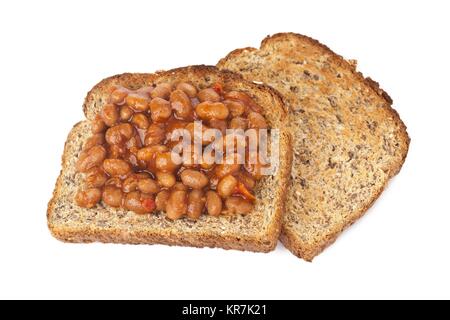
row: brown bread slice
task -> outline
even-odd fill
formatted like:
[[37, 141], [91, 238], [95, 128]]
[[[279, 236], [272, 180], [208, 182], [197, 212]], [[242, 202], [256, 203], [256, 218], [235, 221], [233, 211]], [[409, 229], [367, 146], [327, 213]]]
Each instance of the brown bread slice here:
[[310, 261], [336, 239], [341, 232], [364, 214], [385, 188], [389, 179], [399, 172], [407, 154], [410, 140], [405, 126], [395, 110], [391, 108], [392, 100], [375, 82], [355, 70], [355, 64], [345, 60], [317, 41], [302, 35], [290, 33], [279, 33], [262, 40], [260, 49], [248, 48], [234, 50], [218, 63], [219, 68], [240, 72], [247, 80], [260, 81], [273, 87], [281, 93], [290, 109], [291, 132], [293, 136], [294, 155], [291, 185], [287, 189], [288, 195], [281, 237], [283, 244], [297, 256]]
[[180, 245], [200, 247], [215, 247], [266, 252], [274, 249], [277, 243], [281, 226], [281, 220], [285, 202], [285, 193], [282, 187], [287, 183], [291, 165], [292, 151], [290, 135], [287, 130], [287, 112], [278, 93], [271, 88], [245, 81], [241, 76], [230, 72], [221, 72], [216, 67], [202, 66], [193, 66], [152, 74], [124, 74], [105, 79], [95, 86], [88, 94], [84, 103], [83, 110], [88, 120], [93, 118], [106, 102], [110, 88], [114, 85], [121, 85], [131, 88], [135, 88], [163, 82], [188, 81], [201, 88], [210, 86], [216, 82], [222, 82], [228, 90], [234, 89], [243, 91], [249, 94], [263, 107], [266, 118], [271, 128], [280, 128], [280, 166], [276, 175], [265, 177], [259, 184], [256, 191], [257, 200], [254, 211], [245, 216], [227, 216], [213, 217], [204, 215], [197, 221], [182, 219], [171, 221], [162, 213], [147, 215], [139, 215], [125, 210], [108, 207], [100, 203], [91, 209], [78, 207], [73, 200], [75, 192], [82, 181], [81, 175], [75, 172], [75, 165], [83, 144], [90, 135], [89, 121], [83, 121], [75, 125], [67, 138], [62, 159], [62, 171], [57, 181], [53, 196], [48, 205], [48, 225], [53, 235], [58, 239], [69, 242], [111, 242], [115, 243]]

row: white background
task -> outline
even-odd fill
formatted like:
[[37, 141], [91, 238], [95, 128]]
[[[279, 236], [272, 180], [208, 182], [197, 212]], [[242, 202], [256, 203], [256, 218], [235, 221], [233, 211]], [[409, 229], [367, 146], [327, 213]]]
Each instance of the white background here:
[[[449, 1], [271, 1], [71, 1], [2, 1], [0, 5], [0, 48], [1, 142], [0, 173], [1, 203], [0, 240], [0, 298], [256, 298], [450, 298], [450, 287], [449, 130], [450, 113], [449, 78], [450, 73], [448, 32], [449, 28]], [[236, 47], [257, 46], [266, 35], [282, 31], [294, 31], [318, 39], [346, 58], [359, 59], [359, 69], [381, 83], [394, 99], [394, 105], [407, 125], [412, 142], [405, 166], [367, 215], [342, 235], [336, 243], [311, 263], [297, 259], [280, 245], [275, 252], [268, 254], [236, 252], [217, 249], [172, 248], [163, 246], [83, 245], [64, 244], [52, 238], [46, 227], [46, 207], [60, 169], [60, 159], [66, 137], [73, 124], [82, 119], [81, 105], [88, 90], [101, 79], [121, 72], [146, 72], [193, 64], [212, 64]]]

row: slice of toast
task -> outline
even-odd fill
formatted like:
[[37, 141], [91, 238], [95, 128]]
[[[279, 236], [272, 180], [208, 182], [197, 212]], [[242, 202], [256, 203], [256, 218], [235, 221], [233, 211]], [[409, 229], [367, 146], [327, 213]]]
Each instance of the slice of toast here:
[[290, 33], [279, 33], [262, 40], [260, 49], [248, 48], [234, 50], [218, 63], [219, 68], [238, 72], [249, 80], [260, 81], [273, 87], [281, 93], [290, 109], [290, 119], [294, 148], [294, 157], [291, 184], [287, 189], [288, 195], [281, 237], [282, 243], [297, 256], [310, 261], [336, 239], [341, 232], [364, 214], [385, 188], [389, 179], [399, 172], [407, 154], [410, 140], [405, 126], [395, 110], [391, 108], [392, 100], [375, 82], [355, 70], [355, 63], [347, 61], [317, 41], [302, 35]]
[[132, 89], [165, 82], [189, 81], [199, 88], [209, 87], [218, 82], [223, 83], [226, 90], [238, 90], [248, 93], [264, 110], [264, 114], [271, 128], [280, 129], [280, 159], [279, 170], [272, 176], [265, 177], [258, 184], [256, 191], [256, 201], [254, 211], [244, 216], [223, 216], [215, 217], [203, 215], [196, 221], [183, 218], [175, 221], [169, 220], [163, 212], [147, 215], [139, 215], [124, 209], [111, 208], [100, 203], [90, 209], [78, 207], [74, 201], [75, 192], [82, 181], [81, 175], [75, 171], [75, 166], [83, 144], [91, 134], [89, 121], [83, 121], [75, 125], [67, 138], [62, 159], [62, 171], [57, 180], [53, 196], [48, 205], [48, 225], [51, 232], [58, 239], [69, 242], [103, 242], [141, 244], [160, 244], [202, 247], [210, 247], [267, 252], [274, 249], [277, 243], [281, 227], [281, 221], [285, 203], [285, 193], [282, 187], [287, 184], [291, 167], [292, 150], [290, 134], [287, 130], [287, 111], [278, 93], [271, 88], [245, 81], [241, 76], [230, 72], [222, 72], [212, 66], [192, 66], [151, 74], [122, 74], [105, 79], [95, 86], [88, 94], [84, 103], [83, 110], [88, 120], [92, 120], [105, 104], [112, 85], [121, 85]]

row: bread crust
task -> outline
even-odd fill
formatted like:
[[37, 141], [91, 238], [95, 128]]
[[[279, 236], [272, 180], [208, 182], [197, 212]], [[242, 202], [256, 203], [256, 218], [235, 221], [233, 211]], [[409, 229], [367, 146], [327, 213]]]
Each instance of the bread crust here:
[[351, 72], [355, 81], [360, 82], [385, 101], [386, 109], [392, 117], [398, 126], [399, 130], [397, 131], [405, 145], [401, 152], [401, 160], [390, 165], [388, 178], [384, 182], [383, 186], [374, 195], [371, 199], [368, 199], [367, 204], [360, 210], [351, 215], [344, 225], [336, 226], [330, 233], [324, 234], [320, 242], [316, 242], [312, 245], [307, 244], [299, 241], [300, 236], [294, 233], [283, 225], [280, 239], [284, 246], [290, 250], [295, 255], [307, 261], [311, 261], [327, 247], [332, 244], [343, 231], [364, 215], [367, 211], [378, 198], [386, 187], [390, 179], [398, 173], [403, 165], [409, 150], [410, 138], [407, 132], [407, 128], [401, 119], [398, 113], [392, 106], [393, 101], [386, 91], [380, 88], [379, 84], [375, 81], [368, 77], [364, 77], [361, 72], [356, 71], [356, 64], [350, 62], [346, 60], [341, 56], [335, 53], [325, 45], [316, 40], [304, 35], [293, 33], [277, 33], [262, 40], [261, 44], [259, 49], [248, 47], [231, 51], [227, 56], [219, 61], [217, 66], [225, 71], [227, 63], [238, 59], [241, 54], [255, 51], [262, 50], [276, 42], [291, 38], [296, 38], [300, 41], [308, 43], [325, 51], [336, 65]]
[[[285, 203], [285, 193], [279, 190], [275, 199], [274, 213], [266, 227], [246, 235], [238, 235], [225, 231], [221, 233], [211, 233], [208, 229], [182, 232], [168, 228], [160, 229], [154, 227], [146, 229], [145, 226], [139, 229], [119, 227], [106, 228], [93, 224], [72, 225], [54, 216], [57, 209], [57, 202], [63, 197], [62, 190], [66, 187], [62, 173], [69, 168], [74, 147], [71, 145], [79, 137], [86, 123], [78, 122], [71, 131], [66, 141], [62, 158], [62, 169], [56, 183], [52, 198], [49, 202], [47, 212], [48, 226], [53, 236], [62, 241], [82, 243], [96, 242], [134, 244], [160, 244], [199, 247], [217, 247], [228, 249], [246, 250], [260, 252], [269, 252], [276, 247], [281, 229], [281, 221]], [[221, 81], [227, 86], [236, 87], [241, 86], [262, 98], [271, 98], [262, 105], [267, 109], [269, 104], [277, 111], [277, 121], [281, 124], [287, 122], [287, 110], [280, 95], [273, 89], [267, 86], [246, 81], [238, 74], [227, 71], [220, 71], [215, 66], [191, 66], [149, 74], [137, 74], [127, 73], [106, 78], [93, 87], [87, 95], [83, 105], [83, 110], [87, 119], [91, 119], [101, 107], [102, 97], [107, 96], [108, 90], [115, 85], [122, 85], [131, 88], [169, 80], [185, 81], [191, 79], [208, 84], [208, 78]], [[283, 165], [278, 173], [281, 185], [286, 185], [289, 178], [292, 158], [292, 142], [289, 134], [282, 125], [279, 129], [283, 132], [283, 138], [280, 146]], [[69, 210], [77, 211], [77, 205], [71, 204]], [[88, 210], [105, 210], [95, 207]]]

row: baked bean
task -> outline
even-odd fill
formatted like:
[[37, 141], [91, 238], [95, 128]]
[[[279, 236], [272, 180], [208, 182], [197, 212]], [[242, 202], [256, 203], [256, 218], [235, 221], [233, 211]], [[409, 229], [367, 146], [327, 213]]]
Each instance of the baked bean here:
[[155, 124], [151, 124], [148, 128], [146, 132], [144, 140], [144, 144], [147, 146], [157, 145], [162, 143], [165, 139], [165, 135], [166, 135], [164, 128], [163, 128], [159, 125]]
[[158, 84], [151, 93], [151, 97], [153, 98], [157, 98], [168, 99], [172, 90], [172, 85], [168, 83], [161, 83], [163, 84]]
[[131, 108], [126, 105], [120, 107], [120, 111], [119, 114], [120, 120], [125, 122], [130, 120], [134, 112]]
[[260, 113], [254, 112], [250, 112], [247, 117], [248, 119], [248, 124], [249, 128], [260, 129], [264, 129], [268, 127], [267, 123], [265, 119]]
[[112, 176], [123, 176], [127, 174], [131, 171], [131, 165], [127, 162], [123, 160], [119, 159], [105, 159], [103, 163], [103, 168], [105, 172]]
[[195, 109], [196, 112], [199, 117], [203, 120], [210, 120], [214, 119], [223, 120], [227, 119], [229, 112], [228, 108], [222, 103], [220, 102], [211, 102], [207, 101], [209, 102], [203, 102], [197, 105]]
[[236, 178], [235, 177], [231, 175], [227, 175], [220, 180], [217, 187], [217, 191], [219, 195], [223, 198], [226, 198], [233, 194], [236, 188], [238, 182]]
[[203, 191], [199, 190], [193, 190], [189, 193], [188, 197], [187, 216], [192, 219], [198, 219], [202, 213], [205, 206], [206, 199], [205, 199]]
[[188, 187], [184, 184], [181, 182], [176, 182], [172, 187], [171, 189], [174, 190], [184, 191], [188, 191]]
[[127, 98], [128, 92], [123, 88], [117, 88], [111, 93], [110, 98], [111, 103], [113, 103], [119, 105], [123, 104], [125, 101], [126, 96]]
[[167, 202], [166, 207], [166, 213], [168, 218], [174, 220], [175, 220], [186, 214], [187, 210], [187, 192], [185, 191], [175, 190], [176, 191], [172, 191]]
[[103, 186], [106, 182], [108, 178], [104, 171], [98, 167], [94, 167], [90, 169], [86, 172], [86, 174], [85, 183], [87, 187], [92, 188], [98, 188]]
[[228, 197], [225, 201], [225, 205], [229, 213], [233, 214], [246, 214], [250, 213], [253, 209], [253, 204], [248, 201], [239, 197], [235, 196], [230, 196], [232, 197]]
[[254, 189], [256, 182], [255, 180], [248, 172], [244, 171], [239, 171], [236, 176], [239, 181], [244, 184], [245, 187], [250, 190]]
[[114, 125], [118, 122], [119, 118], [119, 113], [118, 109], [115, 105], [111, 104], [107, 104], [102, 108], [101, 115], [102, 119], [106, 125], [106, 126], [110, 127]]
[[146, 115], [142, 113], [137, 113], [136, 115], [135, 113], [131, 121], [137, 128], [145, 130], [146, 129], [149, 127], [150, 123]]
[[107, 159], [108, 158], [117, 159], [121, 157], [125, 154], [126, 150], [124, 146], [115, 144], [113, 145], [108, 145]]
[[151, 146], [145, 147], [141, 149], [140, 148], [137, 154], [138, 160], [145, 161], [149, 161], [153, 160], [156, 156], [157, 153], [166, 152], [167, 152], [168, 148], [166, 146], [162, 145], [155, 145]]
[[135, 132], [132, 125], [128, 123], [123, 123], [119, 124], [109, 128], [106, 132], [105, 137], [108, 144], [121, 144], [128, 140], [132, 137]]
[[151, 195], [141, 193], [137, 191], [133, 191], [125, 195], [124, 204], [125, 208], [138, 214], [144, 214], [152, 212], [156, 207], [154, 199]]
[[171, 116], [172, 114], [172, 110], [170, 102], [164, 99], [157, 97], [150, 101], [150, 105], [151, 117], [154, 122], [164, 122], [168, 120]]
[[121, 189], [114, 186], [106, 186], [104, 189], [102, 196], [102, 199], [104, 203], [112, 207], [120, 207], [122, 203], [122, 193]]
[[228, 100], [237, 100], [242, 102], [253, 110], [253, 111], [261, 113], [262, 112], [262, 108], [257, 103], [256, 104], [250, 96], [243, 92], [239, 91], [232, 91], [225, 93], [224, 97]]
[[197, 89], [191, 84], [184, 82], [180, 82], [176, 87], [177, 90], [181, 90], [187, 94], [190, 98], [195, 98], [197, 94]]
[[97, 115], [93, 121], [92, 119], [91, 126], [91, 130], [93, 134], [96, 134], [104, 132], [106, 129], [106, 125], [99, 115]]
[[192, 118], [192, 111], [193, 111], [190, 98], [189, 97], [184, 91], [180, 90], [175, 90], [171, 93], [170, 98], [171, 106], [175, 113], [177, 117], [183, 119], [187, 119]]
[[227, 127], [227, 121], [223, 120], [214, 119], [210, 119], [208, 123], [211, 128], [218, 129], [220, 132], [221, 130], [222, 135], [225, 134]]
[[206, 194], [206, 205], [207, 211], [209, 215], [216, 216], [220, 215], [220, 214], [222, 210], [222, 201], [219, 195], [214, 191], [208, 191]]
[[79, 158], [76, 165], [76, 170], [79, 172], [85, 172], [91, 168], [100, 165], [105, 158], [106, 156], [106, 150], [103, 146], [99, 145], [93, 147], [87, 151], [82, 153]]
[[138, 182], [138, 188], [141, 192], [149, 194], [155, 194], [159, 192], [161, 190], [160, 189], [156, 181], [152, 179], [148, 178], [143, 178], [145, 179], [139, 179]]
[[137, 153], [138, 149], [142, 147], [141, 139], [140, 138], [138, 134], [136, 134], [130, 138], [126, 143], [125, 145], [127, 149], [129, 149], [130, 152], [138, 154]]
[[157, 152], [155, 161], [156, 169], [160, 171], [167, 172], [172, 172], [176, 170], [179, 166], [180, 165], [175, 162], [177, 160], [179, 156], [175, 153], [169, 151], [169, 152], [158, 153]]
[[168, 188], [173, 187], [171, 186], [175, 185], [176, 181], [175, 175], [173, 173], [161, 172], [156, 172], [156, 175], [158, 183], [162, 186], [160, 187]]
[[113, 186], [120, 189], [122, 188], [122, 184], [123, 184], [122, 180], [118, 177], [112, 177], [105, 182], [105, 186]]
[[235, 117], [241, 116], [245, 112], [246, 108], [244, 104], [242, 102], [234, 100], [225, 100], [223, 102], [229, 110], [232, 116]]
[[220, 96], [214, 89], [210, 88], [206, 88], [198, 92], [198, 99], [202, 102], [208, 101], [209, 102], [217, 102], [221, 100]]
[[105, 138], [104, 134], [100, 133], [96, 134], [95, 134], [88, 138], [83, 146], [83, 150], [86, 151], [97, 145], [101, 145], [105, 142]]
[[228, 155], [225, 159], [223, 159], [222, 163], [217, 165], [214, 170], [215, 175], [220, 179], [227, 175], [237, 173], [240, 169], [242, 160], [239, 154]]
[[83, 190], [79, 190], [75, 196], [75, 201], [78, 206], [82, 207], [91, 208], [97, 204], [100, 201], [102, 193], [100, 188], [90, 188], [89, 189]]
[[208, 179], [205, 174], [202, 173], [202, 172], [190, 169], [187, 169], [182, 172], [180, 176], [183, 183], [184, 184], [189, 187], [195, 189], [201, 189], [205, 187], [208, 183]]
[[129, 107], [136, 111], [140, 112], [144, 112], [148, 110], [149, 104], [149, 100], [147, 96], [141, 93], [130, 93], [126, 98], [126, 102]]
[[232, 119], [231, 120], [229, 126], [232, 129], [241, 129], [245, 131], [247, 128], [247, 120], [241, 117], [236, 117]]
[[170, 192], [167, 190], [163, 190], [158, 193], [155, 199], [156, 207], [157, 210], [160, 211], [165, 211], [166, 209], [167, 202], [170, 196]]
[[133, 192], [131, 191], [136, 191], [138, 187], [138, 176], [137, 176], [133, 174], [129, 176], [124, 180], [123, 179], [122, 187], [122, 191], [126, 193]]

